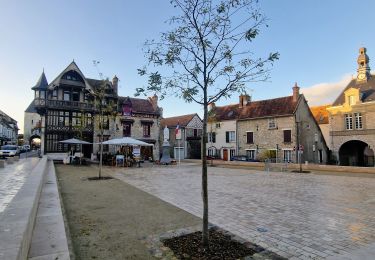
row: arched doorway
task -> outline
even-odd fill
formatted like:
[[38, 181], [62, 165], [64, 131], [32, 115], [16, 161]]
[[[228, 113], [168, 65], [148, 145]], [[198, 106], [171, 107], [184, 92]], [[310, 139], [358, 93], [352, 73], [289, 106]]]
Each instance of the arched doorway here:
[[372, 149], [368, 146], [368, 144], [362, 141], [354, 140], [352, 140], [345, 143], [340, 147], [339, 154], [340, 165], [347, 166], [374, 166], [374, 153]]
[[29, 139], [30, 149], [36, 149], [40, 148], [41, 142], [41, 137], [38, 135], [32, 135]]

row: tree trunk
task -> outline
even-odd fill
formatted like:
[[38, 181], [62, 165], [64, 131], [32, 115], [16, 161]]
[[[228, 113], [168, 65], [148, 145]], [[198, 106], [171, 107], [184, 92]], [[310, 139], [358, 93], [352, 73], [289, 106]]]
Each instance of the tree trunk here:
[[208, 244], [209, 239], [208, 226], [208, 190], [207, 169], [207, 158], [206, 154], [207, 132], [207, 102], [205, 102], [204, 105], [203, 129], [202, 142], [202, 153], [201, 151], [202, 157], [202, 189], [203, 211], [203, 221], [202, 236], [202, 240], [204, 248], [208, 249], [209, 243]]

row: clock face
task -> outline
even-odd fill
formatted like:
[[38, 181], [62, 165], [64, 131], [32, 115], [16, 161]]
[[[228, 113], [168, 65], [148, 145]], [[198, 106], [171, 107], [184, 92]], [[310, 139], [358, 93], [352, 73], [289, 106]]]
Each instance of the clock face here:
[[365, 74], [363, 73], [359, 73], [361, 74], [358, 74], [357, 78], [360, 80], [361, 80], [365, 79]]

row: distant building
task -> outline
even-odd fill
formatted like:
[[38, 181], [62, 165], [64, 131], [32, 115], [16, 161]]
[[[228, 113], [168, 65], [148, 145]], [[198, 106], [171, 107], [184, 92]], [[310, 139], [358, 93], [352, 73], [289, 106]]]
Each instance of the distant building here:
[[[187, 158], [192, 159], [197, 159], [201, 158], [201, 143], [203, 124], [201, 118], [196, 114], [191, 114], [178, 116], [174, 117], [164, 118], [161, 121], [161, 134], [166, 126], [169, 130], [169, 141], [171, 149], [171, 157], [176, 159], [180, 158], [181, 159]], [[181, 139], [176, 141], [176, 128], [178, 124], [181, 134]]]
[[[156, 95], [147, 99], [124, 97], [118, 96], [118, 79], [115, 75], [112, 81], [91, 79], [85, 77], [74, 61], [52, 81], [48, 84], [44, 72], [33, 89], [35, 93], [34, 99], [25, 112], [25, 131], [28, 139], [40, 134], [43, 153], [67, 152], [70, 147], [66, 144], [59, 143], [59, 141], [75, 137], [93, 143], [99, 143], [101, 138], [99, 129], [101, 125], [98, 119], [98, 101], [96, 94], [100, 89], [105, 97], [101, 105], [113, 104], [114, 111], [104, 111], [104, 130], [103, 141], [114, 138], [126, 136], [154, 144], [154, 146], [142, 148], [141, 156], [159, 158], [159, 145], [158, 141], [162, 109], [158, 105], [158, 99]], [[83, 145], [83, 152], [88, 158], [92, 153], [97, 154], [100, 145]], [[103, 152], [114, 152], [118, 148], [106, 145]], [[40, 115], [40, 124], [36, 122], [39, 118], [35, 113]]]
[[366, 48], [360, 48], [357, 62], [358, 66], [356, 78], [351, 80], [332, 105], [327, 109], [330, 115], [329, 118], [332, 156], [340, 165], [361, 166], [374, 166], [375, 129], [375, 77], [370, 73], [369, 58], [366, 52]]
[[12, 118], [0, 110], [0, 146], [7, 144], [17, 144], [18, 132], [19, 129], [17, 125], [17, 121]]
[[[319, 127], [315, 121], [303, 95], [299, 95], [299, 88], [296, 84], [293, 88], [293, 95], [279, 98], [256, 101], [252, 101], [248, 95], [241, 95], [239, 99], [239, 104], [220, 107], [211, 107], [215, 110], [210, 112], [215, 118], [212, 123], [213, 133], [216, 133], [216, 146], [222, 159], [227, 160], [234, 154], [241, 155], [245, 155], [250, 159], [262, 159], [269, 158], [280, 161], [297, 162], [297, 151], [299, 147], [302, 151], [301, 160], [316, 163], [326, 163], [327, 159], [327, 147]], [[236, 123], [235, 132], [233, 127], [235, 121]], [[226, 125], [226, 128], [222, 130], [222, 125]], [[211, 127], [212, 126], [208, 126], [208, 131]], [[237, 148], [233, 148], [235, 144]]]
[[[209, 157], [220, 158], [226, 161], [230, 159], [232, 156], [237, 155], [237, 123], [239, 107], [239, 104], [230, 105], [226, 106], [220, 106], [216, 107], [215, 103], [211, 103], [209, 107], [209, 116], [207, 128], [208, 136], [207, 150], [207, 154]], [[247, 100], [249, 99], [249, 96], [246, 96]], [[240, 99], [244, 96], [241, 94]]]

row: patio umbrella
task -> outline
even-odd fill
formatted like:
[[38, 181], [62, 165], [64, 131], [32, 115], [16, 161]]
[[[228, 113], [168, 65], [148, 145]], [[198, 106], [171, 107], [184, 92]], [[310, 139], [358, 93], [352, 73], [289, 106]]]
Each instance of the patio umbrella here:
[[120, 145], [137, 146], [153, 146], [153, 144], [150, 144], [133, 138], [127, 137], [123, 137], [121, 138], [116, 138], [108, 140], [102, 143], [102, 144], [113, 145]]
[[70, 138], [72, 139], [62, 140], [64, 141], [59, 141], [60, 143], [71, 144], [92, 144], [90, 143], [89, 142], [74, 138]]
[[121, 138], [117, 138], [108, 140], [102, 143], [102, 144], [113, 145], [123, 145], [140, 146], [153, 146], [153, 144], [150, 144], [133, 138], [127, 137], [123, 137]]
[[[70, 138], [72, 139], [62, 140], [64, 141], [59, 141], [60, 143], [69, 144], [79, 144], [80, 146], [81, 154], [82, 155], [82, 144], [92, 144], [89, 142], [74, 138]], [[80, 157], [80, 163], [81, 165], [81, 160], [82, 156], [81, 156]]]

